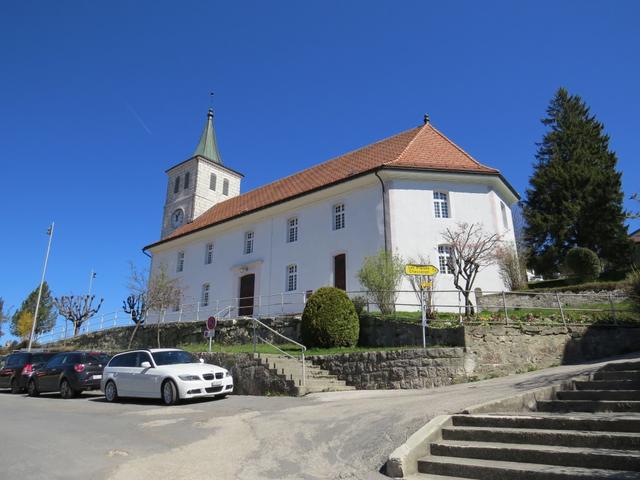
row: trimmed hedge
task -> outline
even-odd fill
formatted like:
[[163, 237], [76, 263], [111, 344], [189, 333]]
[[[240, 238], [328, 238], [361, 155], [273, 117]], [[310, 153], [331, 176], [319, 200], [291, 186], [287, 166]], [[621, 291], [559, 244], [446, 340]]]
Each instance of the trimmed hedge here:
[[315, 347], [352, 347], [356, 345], [359, 337], [359, 320], [354, 305], [344, 291], [333, 287], [322, 287], [312, 294], [308, 300], [303, 312], [301, 324], [301, 333], [303, 342], [306, 346]]

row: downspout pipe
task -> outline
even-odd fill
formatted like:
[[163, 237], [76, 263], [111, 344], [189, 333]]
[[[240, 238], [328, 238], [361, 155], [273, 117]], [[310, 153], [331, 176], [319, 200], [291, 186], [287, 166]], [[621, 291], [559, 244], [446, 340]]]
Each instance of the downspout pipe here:
[[388, 251], [387, 228], [387, 212], [386, 214], [387, 205], [385, 200], [386, 192], [386, 187], [383, 180], [379, 175], [378, 171], [375, 171], [374, 174], [378, 179], [380, 181], [382, 192], [383, 217], [384, 244], [385, 251]]

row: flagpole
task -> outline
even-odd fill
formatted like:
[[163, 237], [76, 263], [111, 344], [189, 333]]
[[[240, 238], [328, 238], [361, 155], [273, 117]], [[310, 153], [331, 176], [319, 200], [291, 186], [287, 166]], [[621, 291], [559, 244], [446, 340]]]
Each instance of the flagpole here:
[[50, 250], [54, 229], [54, 221], [50, 226], [47, 233], [49, 237], [48, 243], [42, 275], [36, 306], [35, 312], [33, 320], [32, 325], [28, 346], [28, 350], [30, 353], [34, 337], [37, 319], [42, 292], [46, 271]]

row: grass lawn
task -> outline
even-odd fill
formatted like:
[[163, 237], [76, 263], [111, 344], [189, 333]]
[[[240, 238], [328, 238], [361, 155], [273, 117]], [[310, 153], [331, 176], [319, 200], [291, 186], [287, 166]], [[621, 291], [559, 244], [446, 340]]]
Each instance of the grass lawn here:
[[[567, 322], [588, 324], [596, 322], [602, 322], [613, 321], [610, 303], [601, 303], [587, 304], [577, 307], [562, 307]], [[562, 325], [560, 310], [555, 306], [547, 308], [531, 308], [507, 307], [509, 317], [511, 321], [532, 323], [541, 322], [545, 318]], [[633, 310], [633, 304], [629, 301], [615, 303], [616, 321], [623, 323], [629, 323], [636, 324], [640, 322], [640, 317]], [[437, 312], [436, 318], [427, 320], [432, 328], [442, 328], [456, 326], [459, 320], [458, 312]], [[368, 314], [385, 320], [393, 320], [411, 323], [421, 323], [421, 311], [412, 312], [399, 312], [389, 315], [383, 315], [377, 312], [372, 312]], [[504, 322], [504, 311], [491, 312], [486, 310], [480, 312], [471, 319], [464, 322], [483, 322], [500, 323]]]
[[[305, 355], [324, 355], [359, 352], [369, 352], [395, 350], [421, 348], [416, 344], [415, 346], [390, 347], [346, 347], [324, 348], [310, 348], [306, 351]], [[212, 350], [213, 352], [232, 353], [253, 353], [253, 344], [223, 345], [214, 343]], [[208, 343], [200, 343], [196, 344], [189, 344], [178, 346], [187, 351], [196, 353], [208, 351]], [[293, 344], [282, 344], [278, 347], [291, 355], [295, 356], [300, 354], [300, 347]], [[257, 353], [276, 354], [281, 354], [278, 350], [266, 344], [257, 344]], [[437, 346], [430, 346], [431, 349]]]

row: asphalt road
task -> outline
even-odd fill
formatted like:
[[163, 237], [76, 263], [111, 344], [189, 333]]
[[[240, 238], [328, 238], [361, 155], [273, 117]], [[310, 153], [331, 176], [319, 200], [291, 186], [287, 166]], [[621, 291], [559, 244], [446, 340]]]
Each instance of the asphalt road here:
[[40, 399], [0, 392], [0, 479], [76, 479], [142, 480], [219, 478], [224, 479], [383, 479], [378, 471], [390, 453], [415, 431], [436, 415], [455, 412], [471, 405], [543, 386], [597, 368], [598, 364], [577, 366], [562, 366], [530, 373], [428, 390], [396, 391], [364, 391], [315, 394], [303, 398], [232, 396], [222, 400], [192, 402], [166, 408], [156, 401], [126, 401], [110, 405], [98, 394], [85, 394], [80, 398], [65, 401], [57, 395], [42, 395]]

